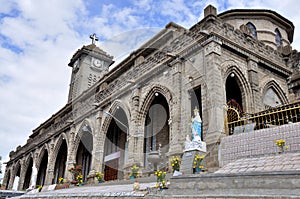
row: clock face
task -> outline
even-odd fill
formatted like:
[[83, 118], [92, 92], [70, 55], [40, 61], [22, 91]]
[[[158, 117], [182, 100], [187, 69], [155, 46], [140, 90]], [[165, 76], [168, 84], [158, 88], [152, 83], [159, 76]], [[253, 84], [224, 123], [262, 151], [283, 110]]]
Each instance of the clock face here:
[[102, 67], [103, 63], [104, 62], [98, 59], [94, 59], [93, 63], [94, 65], [94, 66], [98, 67]]

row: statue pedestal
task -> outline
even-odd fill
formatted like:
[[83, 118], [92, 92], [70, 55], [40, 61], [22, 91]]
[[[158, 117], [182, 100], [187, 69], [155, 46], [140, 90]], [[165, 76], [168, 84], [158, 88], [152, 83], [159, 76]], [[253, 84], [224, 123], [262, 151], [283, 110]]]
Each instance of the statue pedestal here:
[[201, 155], [205, 155], [206, 153], [206, 143], [204, 142], [199, 142], [199, 141], [196, 143], [192, 142], [190, 146], [184, 150], [184, 154], [183, 154], [181, 163], [180, 168], [180, 172], [184, 174], [193, 174], [193, 164], [196, 154]]

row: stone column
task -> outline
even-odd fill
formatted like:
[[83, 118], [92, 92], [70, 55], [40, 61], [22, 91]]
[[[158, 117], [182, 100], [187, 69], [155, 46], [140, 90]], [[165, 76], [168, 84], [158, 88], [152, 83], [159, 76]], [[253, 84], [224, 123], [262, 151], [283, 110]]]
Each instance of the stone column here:
[[[258, 69], [257, 60], [252, 59], [254, 58], [249, 57], [248, 62], [248, 76], [250, 84], [252, 90], [253, 100], [251, 100], [251, 102], [247, 103], [251, 106], [249, 107], [247, 107], [247, 112], [257, 112], [263, 108], [262, 105], [261, 101], [262, 101], [261, 97], [262, 97], [259, 91], [259, 83], [258, 78], [259, 80], [258, 73]], [[246, 99], [247, 101], [249, 100], [247, 99]]]
[[[3, 180], [3, 184], [1, 184], [5, 187], [9, 184], [10, 178], [7, 178], [11, 176], [11, 170], [10, 172], [11, 168], [10, 170], [10, 165], [6, 165], [5, 174]], [[8, 172], [10, 175], [10, 176], [8, 176]]]
[[143, 152], [143, 143], [144, 133], [143, 128], [139, 128], [139, 122], [138, 113], [140, 101], [140, 89], [138, 85], [132, 87], [131, 104], [131, 118], [128, 118], [130, 122], [129, 123], [129, 132], [130, 136], [128, 138], [128, 155], [127, 162], [125, 165], [126, 170], [129, 170], [129, 167], [133, 166], [135, 164], [142, 166], [143, 164], [143, 157], [144, 159]]
[[49, 145], [48, 156], [48, 160], [45, 179], [44, 185], [51, 185], [54, 177], [54, 172], [55, 160], [53, 161], [52, 155], [53, 157], [54, 143], [52, 139], [51, 142]]
[[[218, 38], [211, 38], [208, 42], [204, 44], [204, 54], [205, 68], [204, 70], [206, 74], [204, 74], [206, 78], [206, 86], [207, 90], [203, 91], [202, 95], [206, 95], [203, 101], [203, 120], [207, 120], [208, 127], [204, 137], [203, 141], [207, 143], [207, 153], [206, 160], [209, 171], [213, 171], [219, 168], [219, 159], [218, 155], [219, 141], [222, 136], [224, 136], [224, 105], [226, 97], [224, 91], [223, 79], [221, 73], [220, 63], [221, 49], [221, 42], [216, 39]], [[201, 87], [204, 88], [205, 84]]]
[[8, 179], [8, 187], [7, 185], [8, 189], [9, 190], [10, 190], [14, 187], [13, 186], [15, 176], [14, 172], [15, 174], [13, 164], [11, 167], [13, 168], [9, 171], [11, 171], [10, 175], [10, 179]]
[[74, 180], [73, 179], [72, 173], [67, 170], [72, 167], [73, 167], [76, 161], [75, 159], [76, 153], [74, 156], [74, 149], [75, 135], [76, 129], [74, 124], [71, 124], [70, 129], [69, 135], [68, 138], [68, 154], [66, 163], [65, 174], [65, 179], [70, 181]]
[[27, 169], [25, 169], [25, 160], [24, 157], [21, 161], [20, 177], [19, 179], [18, 190], [22, 190], [24, 183], [26, 173]]
[[173, 90], [176, 95], [177, 96], [173, 96], [173, 100], [176, 99], [176, 101], [172, 101], [168, 102], [169, 104], [170, 114], [169, 125], [170, 129], [169, 151], [167, 154], [168, 157], [179, 155], [183, 154], [182, 141], [182, 126], [181, 122], [182, 122], [183, 113], [184, 109], [183, 110], [184, 105], [182, 103], [183, 87], [182, 72], [183, 68], [183, 64], [180, 60], [176, 60], [171, 70], [172, 72], [172, 78]]
[[103, 152], [104, 154], [103, 148], [105, 140], [103, 137], [101, 129], [101, 125], [103, 112], [104, 111], [100, 110], [96, 113], [95, 127], [94, 125], [95, 132], [93, 134], [93, 148], [92, 155], [91, 170], [89, 173], [88, 178], [89, 182], [93, 183], [95, 179], [94, 179], [96, 172], [100, 171], [103, 172]]

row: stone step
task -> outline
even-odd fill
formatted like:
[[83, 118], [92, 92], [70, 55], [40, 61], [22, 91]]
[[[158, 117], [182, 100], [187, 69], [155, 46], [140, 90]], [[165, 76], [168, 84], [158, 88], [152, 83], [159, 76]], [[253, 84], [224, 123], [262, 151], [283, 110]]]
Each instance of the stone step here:
[[284, 196], [287, 198], [300, 198], [300, 171], [283, 171], [281, 172], [274, 172], [232, 173], [226, 174], [222, 173], [190, 175], [179, 176], [171, 178], [171, 183], [169, 189], [161, 192], [150, 193], [156, 195], [162, 195], [166, 198], [171, 198], [175, 196], [182, 196], [182, 198], [192, 198], [195, 196], [201, 197], [224, 198], [253, 198], [262, 196], [265, 198], [280, 197]]

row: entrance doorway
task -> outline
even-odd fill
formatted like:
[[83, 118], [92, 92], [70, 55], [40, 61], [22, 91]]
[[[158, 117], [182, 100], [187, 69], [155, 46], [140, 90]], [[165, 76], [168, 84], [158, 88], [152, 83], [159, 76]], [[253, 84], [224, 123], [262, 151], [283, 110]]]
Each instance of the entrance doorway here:
[[127, 150], [126, 145], [127, 147], [127, 135], [129, 127], [128, 126], [128, 122], [127, 117], [124, 111], [121, 107], [118, 107], [115, 113], [111, 114], [108, 112], [106, 116], [111, 118], [111, 121], [109, 125], [105, 140], [104, 153], [104, 165], [105, 163], [104, 172], [104, 176], [105, 180], [110, 180], [123, 179], [124, 176], [123, 167], [126, 161]]
[[114, 159], [116, 160], [112, 160], [105, 163], [104, 174], [104, 179], [105, 181], [114, 180], [118, 179], [118, 159]]

